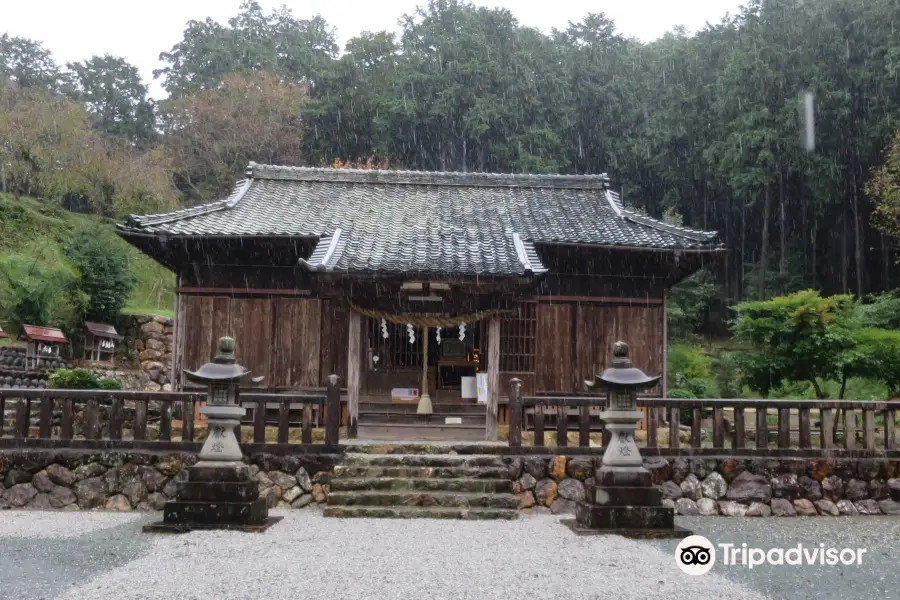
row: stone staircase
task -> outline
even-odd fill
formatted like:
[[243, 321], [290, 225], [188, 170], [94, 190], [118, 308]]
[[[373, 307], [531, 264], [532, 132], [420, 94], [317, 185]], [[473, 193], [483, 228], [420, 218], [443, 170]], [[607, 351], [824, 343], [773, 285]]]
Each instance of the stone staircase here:
[[415, 518], [461, 519], [517, 519], [518, 498], [512, 494], [508, 469], [501, 456], [434, 454], [381, 454], [347, 453], [341, 463], [335, 467], [330, 479], [330, 491], [324, 513], [327, 517]]

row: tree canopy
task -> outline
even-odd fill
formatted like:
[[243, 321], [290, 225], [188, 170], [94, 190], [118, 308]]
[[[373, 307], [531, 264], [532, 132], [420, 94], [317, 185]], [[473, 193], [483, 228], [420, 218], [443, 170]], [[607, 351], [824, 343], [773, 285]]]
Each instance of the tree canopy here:
[[[65, 182], [48, 172], [48, 161], [74, 153], [64, 131], [88, 125], [105, 139], [124, 140], [112, 155], [134, 157], [154, 173], [151, 196], [160, 197], [163, 178], [184, 205], [222, 197], [250, 160], [312, 165], [373, 161], [411, 169], [513, 172], [608, 173], [627, 204], [655, 216], [676, 216], [685, 226], [718, 231], [731, 253], [709, 269], [719, 287], [718, 307], [750, 299], [763, 300], [807, 288], [856, 296], [897, 287], [898, 150], [883, 152], [899, 128], [900, 0], [750, 0], [736, 13], [691, 34], [677, 27], [658, 40], [646, 43], [624, 36], [606, 15], [594, 12], [560, 30], [542, 31], [521, 25], [511, 11], [474, 5], [462, 0], [423, 0], [420, 7], [399, 19], [399, 32], [360, 32], [338, 49], [334, 29], [318, 15], [295, 15], [287, 8], [266, 12], [257, 1], [245, 1], [227, 23], [208, 19], [187, 22], [181, 40], [159, 55], [164, 65], [155, 73], [169, 96], [152, 103], [133, 67], [120, 58], [100, 55], [61, 67], [39, 42], [6, 36], [0, 37], [0, 78], [36, 103], [27, 109], [8, 101], [0, 108], [1, 165], [6, 188], [23, 193], [102, 195], [106, 185]], [[134, 201], [84, 200], [89, 209], [120, 215]], [[57, 112], [60, 130], [47, 131], [49, 112]], [[28, 127], [4, 128], [12, 119]]]

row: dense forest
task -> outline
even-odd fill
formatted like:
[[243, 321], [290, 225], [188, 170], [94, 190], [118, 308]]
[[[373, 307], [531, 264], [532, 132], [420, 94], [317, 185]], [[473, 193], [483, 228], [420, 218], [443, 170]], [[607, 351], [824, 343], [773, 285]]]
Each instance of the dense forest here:
[[900, 186], [900, 146], [890, 162], [888, 148], [900, 123], [900, 0], [750, 0], [742, 11], [691, 35], [678, 28], [650, 44], [623, 37], [603, 14], [590, 14], [563, 30], [544, 32], [521, 26], [509, 11], [477, 7], [459, 0], [429, 0], [413, 14], [400, 17], [401, 33], [362, 32], [339, 49], [333, 28], [320, 17], [301, 18], [284, 9], [267, 14], [257, 2], [245, 1], [229, 22], [190, 21], [180, 42], [159, 54], [164, 67], [155, 72], [168, 96], [154, 102], [134, 65], [108, 54], [61, 66], [39, 41], [0, 36], [0, 185], [5, 192], [57, 200], [67, 209], [112, 217], [207, 202], [225, 195], [250, 160], [305, 165], [372, 163], [412, 169], [511, 172], [609, 173], [629, 205], [667, 220], [718, 232], [731, 253], [695, 285], [722, 304], [767, 298], [804, 288], [859, 295], [896, 288], [900, 281], [896, 265]]

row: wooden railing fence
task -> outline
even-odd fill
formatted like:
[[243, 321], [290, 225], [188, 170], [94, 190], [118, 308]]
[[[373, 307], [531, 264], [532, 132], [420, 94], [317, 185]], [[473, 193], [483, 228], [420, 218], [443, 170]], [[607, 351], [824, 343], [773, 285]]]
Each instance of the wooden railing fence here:
[[[645, 448], [660, 448], [660, 413], [668, 417], [668, 440], [665, 447], [675, 449], [682, 446], [681, 416], [683, 411], [690, 411], [689, 448], [702, 448], [705, 436], [712, 449], [768, 448], [773, 436], [776, 449], [812, 449], [814, 434], [818, 434], [818, 447], [824, 450], [839, 448], [846, 450], [897, 450], [896, 419], [900, 401], [703, 399], [637, 398], [638, 406], [647, 408], [647, 432]], [[605, 403], [604, 396], [521, 396], [521, 380], [512, 379], [509, 391], [509, 444], [513, 447], [523, 446], [524, 416], [533, 410], [534, 447], [545, 447], [545, 415], [552, 414], [555, 419], [556, 446], [568, 446], [571, 409], [577, 409], [578, 447], [591, 446], [591, 424]], [[835, 416], [839, 412], [843, 416], [840, 428], [841, 439], [835, 444]], [[745, 416], [749, 410], [754, 413], [755, 426], [750, 428]], [[706, 413], [711, 413], [710, 426], [704, 427]], [[770, 415], [775, 417], [775, 426], [769, 424]]]
[[[146, 442], [178, 442], [191, 443], [195, 441], [195, 403], [205, 400], [207, 394], [198, 392], [140, 392], [112, 390], [4, 389], [0, 393], [0, 440], [53, 440], [64, 442], [78, 439], [88, 442], [127, 441]], [[324, 393], [284, 393], [280, 394], [241, 392], [239, 398], [240, 405], [252, 407], [252, 441], [256, 444], [266, 444], [267, 409], [276, 403], [278, 409], [276, 444], [289, 444], [292, 409], [301, 408], [300, 429], [300, 444], [313, 444], [314, 407], [318, 413], [316, 421], [325, 421], [325, 446], [338, 446], [341, 421], [341, 392], [338, 376], [330, 375]], [[173, 409], [180, 406], [181, 420], [180, 440], [173, 440]], [[148, 424], [151, 412], [158, 413], [158, 436], [152, 441], [148, 435]], [[15, 411], [11, 426], [6, 423], [7, 407]], [[125, 437], [126, 419], [131, 422], [131, 436]], [[130, 420], [125, 418], [127, 405], [134, 405]], [[35, 408], [37, 413], [37, 431], [32, 425]], [[81, 427], [80, 435], [76, 435], [76, 422]], [[106, 413], [107, 419], [101, 424], [101, 413]]]

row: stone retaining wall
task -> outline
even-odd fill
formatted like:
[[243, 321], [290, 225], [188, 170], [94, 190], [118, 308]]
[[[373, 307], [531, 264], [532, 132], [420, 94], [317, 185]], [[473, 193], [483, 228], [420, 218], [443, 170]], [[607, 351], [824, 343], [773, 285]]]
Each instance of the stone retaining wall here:
[[[694, 459], [653, 457], [645, 460], [644, 465], [652, 473], [654, 484], [661, 486], [666, 504], [675, 508], [677, 514], [687, 516], [781, 516], [900, 515], [900, 460], [835, 460], [827, 459], [795, 460]], [[520, 497], [520, 510], [548, 510], [555, 514], [574, 512], [575, 501], [584, 499], [584, 482], [592, 479], [601, 457], [569, 456], [515, 458], [510, 465], [510, 476], [513, 481], [513, 492]]]
[[[783, 459], [779, 460], [710, 458], [651, 458], [643, 463], [663, 491], [665, 502], [683, 516], [781, 516], [900, 515], [900, 460], [866, 459]], [[177, 493], [179, 483], [187, 478], [184, 467], [197, 461], [194, 454], [135, 451], [110, 452], [57, 450], [0, 450], [0, 508], [84, 510], [102, 508], [117, 510], [158, 510]], [[584, 483], [592, 479], [601, 458], [597, 456], [526, 456], [505, 458], [513, 492], [520, 498], [519, 509], [558, 514], [574, 512], [575, 502], [584, 499]], [[329, 492], [329, 473], [343, 458], [339, 455], [314, 455], [278, 456], [257, 453], [247, 460], [258, 483], [261, 497], [266, 497], [272, 508], [298, 508], [325, 503]]]
[[[17, 450], [0, 451], [0, 508], [10, 508], [75, 510], [106, 509], [122, 511], [141, 510], [161, 510], [166, 501], [175, 497], [180, 482], [186, 480], [187, 472], [184, 467], [196, 463], [196, 455], [180, 453]], [[270, 508], [299, 508], [325, 503], [329, 491], [328, 474], [340, 456], [304, 455], [280, 457], [260, 453], [250, 458], [251, 471], [259, 484], [260, 496], [267, 498]]]
[[[124, 337], [122, 354], [128, 358], [136, 369], [146, 375], [146, 379], [142, 378], [136, 383], [129, 380], [122, 382], [129, 385], [128, 389], [139, 389], [149, 391], [171, 391], [171, 383], [169, 379], [174, 349], [174, 319], [156, 315], [123, 315], [120, 332]], [[109, 375], [118, 378], [122, 377], [115, 375]]]

